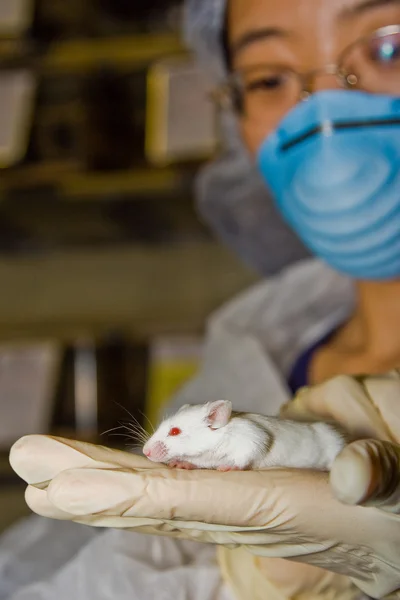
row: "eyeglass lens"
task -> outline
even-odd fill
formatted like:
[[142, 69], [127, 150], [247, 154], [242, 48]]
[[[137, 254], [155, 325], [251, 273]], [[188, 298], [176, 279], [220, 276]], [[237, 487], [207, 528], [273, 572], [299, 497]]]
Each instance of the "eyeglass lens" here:
[[[343, 53], [338, 70], [342, 75], [344, 85], [350, 88], [354, 88], [373, 93], [400, 95], [400, 31], [396, 31], [385, 34], [377, 33], [350, 46], [348, 50]], [[261, 64], [244, 70], [237, 74], [242, 107], [245, 115], [253, 120], [271, 119], [278, 118], [298, 102], [304, 90], [304, 76], [278, 65]]]

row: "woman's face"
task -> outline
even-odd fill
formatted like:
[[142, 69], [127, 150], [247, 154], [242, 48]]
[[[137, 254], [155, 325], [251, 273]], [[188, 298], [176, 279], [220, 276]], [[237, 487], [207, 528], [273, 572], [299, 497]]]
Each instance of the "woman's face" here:
[[[228, 9], [228, 37], [232, 68], [249, 70], [260, 65], [278, 65], [284, 69], [292, 69], [300, 73], [312, 71], [337, 62], [342, 51], [361, 37], [371, 33], [380, 27], [400, 23], [400, 0], [229, 0]], [[279, 110], [265, 109], [262, 118], [252, 119], [244, 113], [239, 119], [243, 138], [250, 152], [255, 154], [266, 135], [274, 129], [279, 121], [291, 107], [281, 103]], [[312, 90], [332, 89], [340, 87], [336, 77], [328, 74], [320, 74], [314, 79]]]

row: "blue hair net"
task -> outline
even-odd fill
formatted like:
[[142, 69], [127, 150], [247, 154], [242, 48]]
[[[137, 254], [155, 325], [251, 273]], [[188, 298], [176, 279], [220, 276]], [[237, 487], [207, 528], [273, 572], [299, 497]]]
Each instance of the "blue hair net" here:
[[[292, 230], [284, 223], [255, 165], [246, 151], [240, 139], [235, 118], [231, 113], [221, 115], [221, 132], [224, 149], [222, 155], [204, 168], [199, 174], [196, 187], [196, 202], [200, 215], [222, 241], [233, 250], [244, 262], [263, 275], [271, 275], [288, 265], [309, 256], [308, 252]], [[222, 36], [227, 0], [186, 0], [184, 14], [184, 34], [186, 43], [194, 52], [200, 63], [215, 80], [221, 80], [225, 74], [225, 66], [222, 43]]]

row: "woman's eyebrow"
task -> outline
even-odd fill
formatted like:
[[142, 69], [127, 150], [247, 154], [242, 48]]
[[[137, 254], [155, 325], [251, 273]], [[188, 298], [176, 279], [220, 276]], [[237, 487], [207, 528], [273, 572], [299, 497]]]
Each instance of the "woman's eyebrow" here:
[[339, 20], [350, 19], [355, 18], [368, 11], [391, 5], [396, 6], [396, 5], [400, 6], [400, 0], [362, 0], [362, 1], [351, 6], [344, 8], [339, 14]]
[[238, 39], [233, 42], [231, 48], [232, 56], [243, 50], [250, 45], [258, 42], [267, 39], [275, 37], [284, 37], [288, 35], [285, 31], [279, 28], [273, 27], [266, 28], [258, 29], [251, 30], [242, 34]]

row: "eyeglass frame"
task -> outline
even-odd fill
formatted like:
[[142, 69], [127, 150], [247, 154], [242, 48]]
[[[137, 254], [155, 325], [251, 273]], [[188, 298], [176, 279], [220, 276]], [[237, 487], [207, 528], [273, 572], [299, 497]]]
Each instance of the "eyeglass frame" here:
[[[350, 44], [340, 53], [337, 61], [315, 69], [302, 73], [290, 68], [282, 69], [282, 72], [291, 73], [296, 76], [301, 84], [301, 90], [298, 101], [306, 101], [312, 93], [311, 87], [316, 77], [323, 74], [331, 75], [336, 77], [338, 82], [346, 89], [361, 89], [356, 87], [359, 81], [358, 76], [354, 73], [346, 73], [341, 66], [346, 56], [355, 47], [369, 40], [380, 38], [389, 35], [400, 33], [400, 25], [389, 25], [381, 27], [369, 34], [362, 36]], [[233, 71], [225, 80], [211, 92], [211, 99], [221, 108], [233, 108], [238, 112], [243, 112], [243, 88], [241, 91], [242, 99], [233, 97], [238, 94], [238, 90], [236, 86], [241, 73]], [[246, 69], [242, 69], [243, 72], [263, 67], [274, 67], [278, 65], [271, 63], [260, 63]]]

